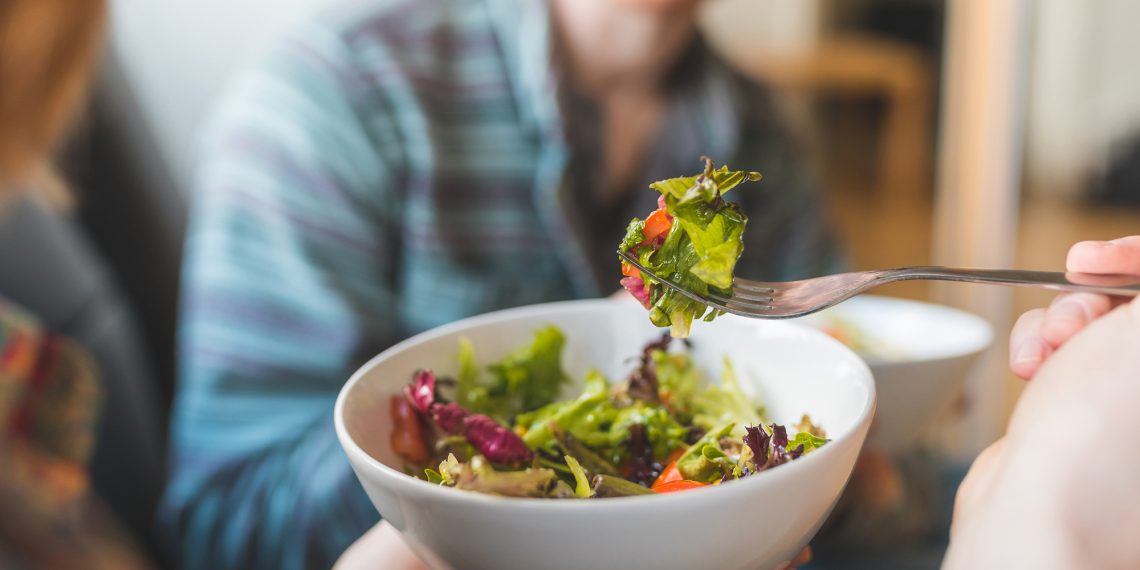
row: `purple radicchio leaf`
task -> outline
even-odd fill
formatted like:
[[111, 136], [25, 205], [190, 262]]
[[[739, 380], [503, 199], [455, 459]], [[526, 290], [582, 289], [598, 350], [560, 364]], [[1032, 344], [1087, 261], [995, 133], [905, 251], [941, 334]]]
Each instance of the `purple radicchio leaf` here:
[[772, 428], [772, 447], [786, 448], [788, 441], [787, 432], [785, 426], [773, 423], [771, 426]]
[[804, 452], [804, 444], [799, 444], [793, 449], [789, 451], [790, 458], [794, 460], [802, 456]]
[[771, 424], [772, 432], [770, 453], [766, 462], [762, 467], [758, 465], [758, 469], [762, 470], [774, 467], [786, 463], [792, 459], [786, 448], [788, 441], [787, 434], [785, 426], [779, 425], [775, 423]]
[[759, 470], [767, 462], [769, 455], [769, 444], [772, 437], [760, 426], [746, 426], [746, 434], [742, 440], [752, 450], [753, 456], [753, 461]]
[[430, 415], [437, 425], [444, 431], [454, 435], [463, 433], [464, 429], [464, 420], [471, 415], [469, 412], [457, 403], [445, 403], [436, 402], [430, 406]]
[[629, 429], [629, 447], [631, 474], [628, 478], [644, 486], [650, 486], [662, 470], [662, 466], [654, 461], [652, 449], [644, 425], [640, 423], [633, 423]]
[[532, 453], [520, 437], [508, 428], [500, 424], [488, 416], [477, 414], [467, 416], [463, 421], [464, 431], [467, 441], [489, 460], [495, 463], [508, 465], [529, 461], [532, 457]]
[[757, 473], [785, 463], [797, 458], [803, 454], [803, 445], [798, 445], [794, 450], [788, 450], [787, 446], [789, 442], [785, 426], [772, 423], [770, 436], [761, 426], [746, 426], [746, 434], [743, 439], [744, 444], [749, 446], [753, 454], [753, 460]]
[[792, 460], [792, 458], [785, 448], [773, 448], [768, 460], [762, 469], [768, 469], [788, 462]]
[[665, 334], [660, 339], [650, 342], [643, 348], [639, 365], [632, 373], [628, 381], [628, 393], [632, 398], [654, 404], [660, 404], [659, 389], [659, 383], [656, 373], [655, 364], [652, 358], [653, 350], [666, 350], [672, 338]]
[[707, 431], [697, 426], [690, 426], [684, 438], [684, 442], [689, 445], [692, 445], [696, 443], [706, 434]]
[[435, 400], [435, 387], [436, 379], [434, 374], [431, 370], [421, 369], [416, 371], [412, 384], [405, 386], [404, 390], [407, 398], [419, 411], [426, 414], [430, 409]]
[[650, 300], [649, 291], [641, 278], [637, 276], [623, 278], [619, 283], [647, 309], [650, 308]]

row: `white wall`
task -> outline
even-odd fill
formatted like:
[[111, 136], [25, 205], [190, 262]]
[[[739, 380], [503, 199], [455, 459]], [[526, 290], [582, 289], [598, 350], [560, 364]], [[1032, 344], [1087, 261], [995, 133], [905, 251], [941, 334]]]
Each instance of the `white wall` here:
[[[114, 0], [112, 6], [111, 37], [108, 56], [118, 74], [107, 88], [113, 100], [124, 105], [137, 104], [138, 109], [122, 109], [116, 115], [137, 117], [138, 123], [131, 130], [144, 131], [157, 147], [154, 159], [166, 161], [165, 168], [180, 191], [185, 191], [188, 186], [198, 129], [226, 83], [278, 34], [310, 11], [330, 0]], [[116, 91], [131, 97], [115, 97]]]
[[1124, 137], [1135, 135], [1140, 126], [1140, 66], [1137, 61], [1140, 54], [1140, 33], [1137, 28], [1140, 18], [1140, 3], [1135, 0], [1106, 0], [1101, 7], [1092, 36], [1097, 40], [1094, 44], [1093, 62], [1089, 62], [1097, 88], [1091, 97], [1092, 127], [1097, 151], [1104, 155], [1112, 143]]
[[1038, 0], [1035, 4], [1028, 98], [1026, 155], [1029, 190], [1039, 195], [1066, 198], [1076, 197], [1088, 175], [1101, 169], [1113, 143], [1136, 132], [1140, 127], [1140, 77], [1136, 62], [1140, 49], [1140, 36], [1135, 27], [1140, 19], [1140, 3], [1133, 0]]

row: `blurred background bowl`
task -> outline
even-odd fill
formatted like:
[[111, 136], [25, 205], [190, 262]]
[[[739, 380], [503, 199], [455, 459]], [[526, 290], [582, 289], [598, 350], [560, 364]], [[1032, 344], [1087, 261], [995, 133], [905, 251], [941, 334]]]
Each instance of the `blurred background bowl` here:
[[983, 319], [970, 313], [937, 304], [863, 294], [830, 309], [805, 317], [803, 321], [826, 332], [848, 345], [868, 363], [874, 376], [878, 395], [877, 412], [869, 438], [871, 443], [892, 452], [913, 449], [940, 419], [951, 409], [962, 393], [964, 382], [983, 351], [989, 347], [993, 339], [992, 327]]
[[643, 345], [660, 334], [639, 305], [618, 301], [596, 300], [537, 305], [478, 316], [420, 334], [383, 352], [361, 368], [345, 385], [336, 403], [335, 419], [338, 436], [362, 485], [383, 517], [400, 530], [423, 559], [436, 568], [730, 568], [770, 568], [795, 556], [814, 535], [837, 500], [851, 472], [869, 427], [875, 404], [874, 384], [867, 366], [853, 352], [820, 332], [795, 323], [751, 321], [732, 317], [693, 326], [693, 358], [711, 379], [719, 375], [725, 355], [732, 359], [741, 387], [766, 408], [770, 421], [795, 424], [805, 411], [828, 432], [832, 442], [806, 457], [762, 474], [719, 486], [668, 495], [584, 501], [502, 498], [432, 485], [405, 475], [402, 462], [390, 449], [389, 397], [398, 394], [417, 368], [426, 367], [447, 375], [456, 372], [457, 341], [465, 336], [474, 343], [478, 362], [485, 364], [530, 341], [535, 330], [550, 323], [559, 326], [567, 336], [563, 366], [578, 385], [567, 389], [575, 394], [587, 369], [596, 368], [615, 382], [630, 372]]

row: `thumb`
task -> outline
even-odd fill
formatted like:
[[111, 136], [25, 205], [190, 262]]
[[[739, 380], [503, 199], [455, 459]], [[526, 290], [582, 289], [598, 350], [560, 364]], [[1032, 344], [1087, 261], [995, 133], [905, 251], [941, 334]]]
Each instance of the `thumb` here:
[[1140, 236], [1130, 236], [1110, 241], [1090, 241], [1080, 242], [1072, 246], [1067, 256], [1066, 265], [1068, 271], [1103, 274], [1115, 274], [1140, 275]]

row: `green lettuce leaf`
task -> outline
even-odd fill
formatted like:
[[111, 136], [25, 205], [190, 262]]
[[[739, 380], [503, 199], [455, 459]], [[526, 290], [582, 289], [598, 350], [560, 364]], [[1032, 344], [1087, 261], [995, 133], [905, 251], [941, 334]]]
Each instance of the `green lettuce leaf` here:
[[662, 407], [639, 402], [618, 410], [604, 439], [606, 448], [611, 450], [614, 463], [620, 463], [625, 460], [628, 451], [626, 443], [630, 438], [630, 428], [637, 423], [643, 426], [655, 459], [660, 460], [665, 458], [674, 450], [684, 445], [688, 429], [681, 425]]
[[551, 428], [551, 422], [579, 437], [580, 430], [589, 432], [590, 426], [599, 425], [604, 416], [610, 417], [617, 412], [608, 401], [607, 393], [608, 381], [599, 373], [593, 370], [587, 373], [584, 391], [577, 399], [549, 404], [531, 413], [516, 416], [516, 424], [526, 429], [521, 439], [533, 450], [546, 445], [554, 440], [554, 434]]
[[517, 414], [534, 410], [554, 402], [568, 378], [562, 368], [561, 358], [566, 339], [558, 328], [550, 326], [537, 331], [531, 344], [486, 367], [487, 374], [481, 375], [474, 361], [474, 351], [469, 341], [461, 341], [459, 354], [460, 370], [457, 381], [456, 401], [471, 412], [485, 414], [504, 424], [508, 424], [511, 418]]
[[459, 370], [457, 377], [457, 403], [468, 409], [480, 409], [479, 399], [487, 400], [487, 390], [479, 385], [479, 370], [475, 360], [474, 347], [469, 339], [464, 337], [459, 340], [459, 350], [458, 354]]
[[[613, 472], [611, 465], [620, 464], [627, 458], [631, 426], [638, 424], [643, 425], [655, 458], [663, 459], [674, 449], [681, 447], [688, 432], [665, 408], [641, 402], [635, 402], [619, 407], [609, 398], [609, 384], [598, 371], [591, 371], [587, 373], [585, 388], [579, 397], [572, 401], [554, 403], [516, 418], [517, 425], [523, 428], [522, 440], [532, 449], [557, 449], [581, 458], [589, 458], [594, 471], [602, 473]], [[559, 431], [565, 432], [572, 446], [559, 441]], [[601, 458], [602, 463], [590, 457], [595, 454]]]
[[616, 476], [596, 475], [593, 480], [593, 496], [600, 498], [623, 497], [628, 496], [651, 495], [655, 493], [653, 490], [635, 483]]
[[668, 402], [674, 413], [683, 418], [690, 415], [694, 405], [694, 400], [704, 382], [703, 376], [693, 363], [689, 353], [670, 353], [660, 350], [654, 350], [651, 354], [662, 400]]
[[[502, 471], [494, 469], [482, 456], [476, 456], [466, 463], [456, 463], [447, 467], [445, 472], [456, 488], [503, 496], [518, 497], [566, 497], [565, 493], [560, 490], [559, 485], [560, 481], [553, 470], [544, 468], [529, 468], [519, 471]], [[572, 489], [568, 496], [573, 496]]]
[[742, 251], [742, 243], [729, 237], [725, 242], [710, 248], [702, 255], [702, 260], [689, 269], [690, 273], [705, 282], [722, 289], [730, 289], [732, 285], [732, 270]]
[[528, 411], [547, 404], [555, 400], [568, 378], [561, 366], [561, 357], [565, 342], [565, 337], [559, 329], [553, 326], [549, 326], [536, 332], [534, 340], [532, 344], [488, 367], [489, 372], [495, 378], [493, 386], [504, 389], [506, 394], [517, 398], [517, 411]]
[[565, 455], [564, 458], [575, 480], [574, 494], [579, 498], [589, 498], [593, 492], [591, 488], [590, 483], [582, 467], [576, 459], [570, 455]]
[[641, 243], [644, 239], [643, 231], [645, 223], [642, 219], [633, 218], [627, 227], [626, 233], [619, 247], [620, 251], [627, 252], [634, 247]]
[[[674, 224], [659, 250], [655, 252], [647, 248], [641, 250], [640, 262], [654, 273], [700, 295], [706, 295], [712, 290], [708, 284], [689, 271], [701, 261], [692, 244], [691, 240], [679, 224]], [[692, 320], [705, 314], [707, 307], [651, 279], [650, 312], [650, 320], [657, 326], [671, 328], [670, 334], [675, 337], [687, 337]]]
[[553, 423], [551, 423], [551, 429], [555, 436], [556, 446], [563, 456], [572, 456], [579, 460], [579, 464], [587, 471], [592, 474], [619, 475], [618, 470], [613, 463], [600, 455], [582, 442]]
[[789, 452], [795, 450], [802, 445], [803, 447], [802, 452], [805, 454], [824, 445], [829, 441], [825, 438], [819, 437], [807, 432], [799, 432], [790, 440], [786, 447]]
[[720, 439], [728, 435], [733, 431], [735, 424], [728, 424], [717, 429], [709, 431], [699, 440], [688, 448], [684, 454], [677, 460], [677, 468], [683, 478], [706, 483], [712, 483], [720, 479], [727, 473], [731, 473], [736, 466], [720, 447]]
[[730, 361], [726, 357], [720, 385], [710, 385], [693, 398], [693, 424], [704, 429], [710, 429], [730, 422], [740, 426], [762, 424], [762, 412], [741, 389]]
[[701, 175], [690, 177], [680, 177], [651, 183], [650, 186], [665, 195], [667, 200], [671, 198], [680, 201], [689, 196], [691, 200], [707, 202], [715, 199], [718, 191], [722, 196], [744, 181], [759, 181], [762, 177], [761, 173], [755, 172], [729, 171], [727, 166], [722, 166], [717, 170], [710, 158], [702, 157], [706, 164], [705, 170]]

